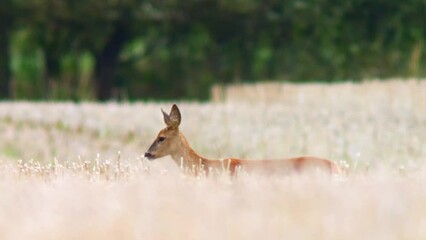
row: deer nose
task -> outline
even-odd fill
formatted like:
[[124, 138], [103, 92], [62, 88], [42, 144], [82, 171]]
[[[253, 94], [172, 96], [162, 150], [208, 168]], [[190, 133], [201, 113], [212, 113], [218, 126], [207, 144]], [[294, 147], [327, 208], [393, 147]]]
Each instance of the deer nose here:
[[148, 152], [147, 151], [144, 155], [144, 157], [148, 158], [149, 159], [153, 159], [154, 157], [154, 155]]

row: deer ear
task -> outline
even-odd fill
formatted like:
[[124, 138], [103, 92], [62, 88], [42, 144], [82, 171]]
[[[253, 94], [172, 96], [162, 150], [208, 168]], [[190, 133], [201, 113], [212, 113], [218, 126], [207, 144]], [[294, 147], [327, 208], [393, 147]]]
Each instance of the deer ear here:
[[161, 109], [163, 115], [164, 121], [167, 126], [170, 126], [171, 124], [170, 116], [166, 113], [165, 113], [163, 109]]
[[[181, 114], [179, 109], [176, 104], [174, 104], [171, 109], [170, 114], [168, 115], [163, 112], [163, 113], [165, 120], [166, 124], [171, 127], [178, 128], [181, 122]], [[166, 114], [167, 116], [167, 121], [166, 118]]]

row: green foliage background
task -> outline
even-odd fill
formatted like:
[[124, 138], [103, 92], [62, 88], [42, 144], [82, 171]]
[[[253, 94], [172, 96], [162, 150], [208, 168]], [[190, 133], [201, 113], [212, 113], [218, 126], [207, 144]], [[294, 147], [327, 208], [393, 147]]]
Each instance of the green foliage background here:
[[133, 99], [168, 99], [173, 98], [208, 99], [211, 85], [216, 83], [245, 82], [268, 80], [309, 81], [327, 81], [357, 80], [373, 77], [425, 77], [424, 43], [426, 35], [426, 0], [342, 0], [234, 0], [88, 0], [84, 1], [66, 0], [2, 0], [0, 4], [0, 94], [1, 98], [48, 99], [71, 99], [75, 100], [120, 98]]

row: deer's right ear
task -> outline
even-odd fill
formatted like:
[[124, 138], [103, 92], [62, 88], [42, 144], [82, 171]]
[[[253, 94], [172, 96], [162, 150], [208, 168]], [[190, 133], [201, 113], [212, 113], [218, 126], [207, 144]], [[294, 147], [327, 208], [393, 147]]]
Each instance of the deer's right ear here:
[[164, 119], [164, 121], [168, 127], [177, 128], [179, 127], [181, 120], [181, 116], [180, 111], [176, 105], [175, 103], [172, 107], [170, 114], [165, 113], [162, 109], [162, 111]]
[[171, 124], [170, 116], [166, 113], [165, 113], [163, 109], [161, 109], [163, 115], [164, 121], [167, 126], [170, 126]]

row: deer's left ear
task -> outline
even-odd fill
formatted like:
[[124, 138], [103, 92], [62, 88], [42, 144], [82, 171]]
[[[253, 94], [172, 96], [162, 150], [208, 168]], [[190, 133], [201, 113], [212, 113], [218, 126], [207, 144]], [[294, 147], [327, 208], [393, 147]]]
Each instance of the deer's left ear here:
[[178, 128], [180, 124], [181, 120], [181, 116], [180, 111], [177, 106], [178, 105], [174, 104], [171, 109], [170, 114], [165, 113], [162, 109], [162, 111], [164, 119], [165, 122], [168, 127]]

